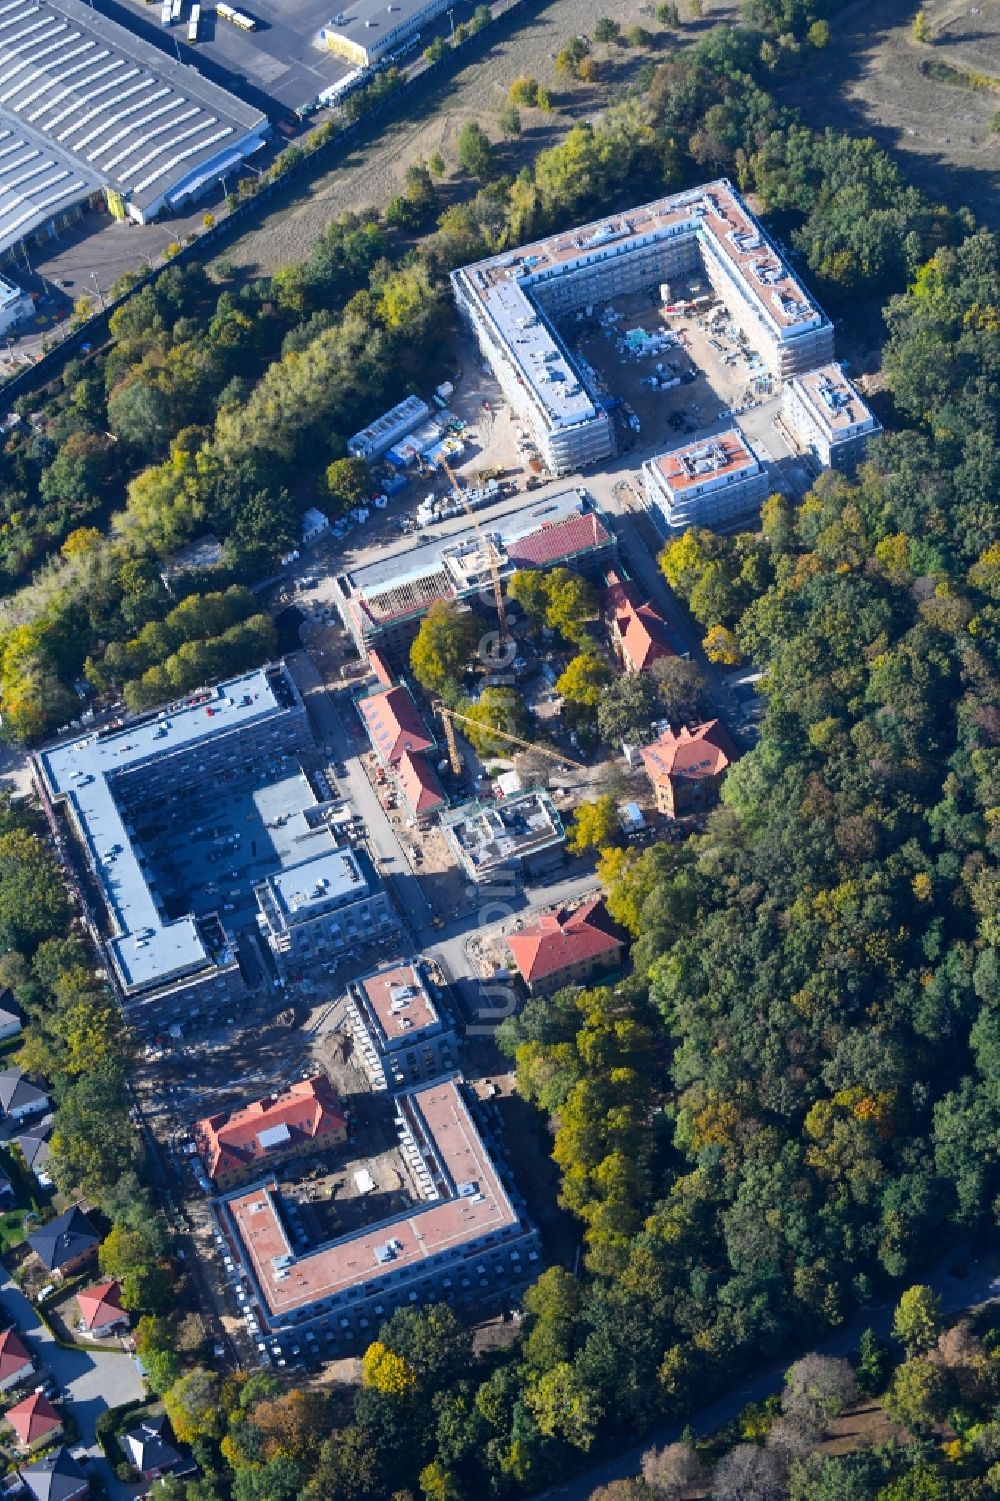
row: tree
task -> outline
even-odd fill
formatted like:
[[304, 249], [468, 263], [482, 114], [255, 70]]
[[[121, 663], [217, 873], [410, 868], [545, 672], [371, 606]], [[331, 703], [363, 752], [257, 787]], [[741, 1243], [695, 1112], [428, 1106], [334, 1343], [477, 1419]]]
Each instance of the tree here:
[[164, 1406], [174, 1433], [179, 1442], [188, 1445], [203, 1437], [217, 1437], [221, 1430], [220, 1387], [219, 1377], [213, 1372], [201, 1367], [195, 1367], [178, 1378], [163, 1396]]
[[784, 1476], [780, 1460], [773, 1451], [761, 1448], [755, 1444], [739, 1444], [722, 1457], [716, 1467], [712, 1481], [712, 1496], [718, 1501], [779, 1501], [784, 1492]]
[[893, 1315], [893, 1334], [904, 1346], [909, 1356], [929, 1350], [937, 1340], [941, 1325], [940, 1302], [937, 1296], [929, 1286], [918, 1284], [907, 1289], [901, 1296]]
[[594, 800], [584, 802], [577, 808], [567, 833], [567, 848], [571, 854], [580, 854], [591, 848], [602, 848], [616, 840], [620, 833], [614, 799], [607, 794]]
[[477, 701], [464, 706], [462, 712], [470, 723], [462, 722], [458, 727], [480, 756], [510, 756], [516, 747], [490, 732], [496, 731], [526, 739], [529, 726], [523, 698], [514, 688], [488, 687], [482, 691]]
[[380, 1341], [374, 1341], [366, 1350], [362, 1360], [362, 1380], [365, 1385], [387, 1395], [402, 1396], [414, 1388], [416, 1381], [416, 1373], [406, 1359]]
[[489, 25], [492, 19], [492, 12], [489, 4], [478, 4], [474, 10], [470, 25], [473, 32], [479, 32]]
[[549, 604], [549, 594], [546, 574], [539, 570], [516, 570], [507, 581], [507, 594], [509, 599], [519, 605], [531, 622], [538, 625], [544, 622]]
[[515, 106], [531, 107], [537, 105], [538, 93], [538, 82], [531, 76], [520, 76], [513, 81], [508, 92], [508, 98], [510, 103]]
[[347, 457], [335, 460], [327, 467], [325, 476], [327, 493], [339, 510], [345, 512], [363, 504], [372, 492], [372, 481], [369, 466], [362, 458]]
[[589, 708], [595, 708], [601, 699], [602, 691], [612, 679], [612, 673], [606, 662], [592, 650], [584, 650], [570, 661], [557, 680], [555, 686], [557, 692], [572, 703]]
[[856, 1367], [857, 1380], [860, 1393], [868, 1398], [880, 1395], [884, 1388], [888, 1372], [888, 1353], [886, 1347], [871, 1328], [863, 1331], [860, 1337]]
[[618, 745], [622, 743], [646, 744], [652, 736], [654, 722], [664, 714], [655, 682], [644, 673], [629, 673], [617, 678], [603, 691], [597, 710], [597, 722], [602, 739], [609, 745]]
[[426, 690], [452, 698], [459, 681], [469, 666], [480, 635], [480, 627], [471, 613], [449, 602], [439, 601], [431, 605], [421, 624], [410, 651], [410, 664], [417, 679]]
[[563, 1361], [545, 1372], [534, 1386], [528, 1389], [525, 1399], [543, 1434], [561, 1437], [572, 1446], [587, 1451], [592, 1444], [600, 1412], [595, 1395], [587, 1386], [573, 1365]]
[[707, 631], [703, 641], [703, 648], [707, 657], [710, 661], [724, 665], [738, 665], [742, 660], [743, 655], [737, 638], [733, 631], [721, 625], [714, 625]]
[[850, 1361], [811, 1354], [795, 1362], [786, 1373], [782, 1404], [783, 1412], [804, 1430], [822, 1433], [830, 1419], [837, 1417], [857, 1397], [857, 1383]]
[[662, 656], [652, 663], [651, 672], [666, 716], [674, 725], [698, 718], [708, 688], [707, 679], [697, 664], [686, 658], [675, 656]]
[[942, 1420], [948, 1409], [949, 1382], [941, 1367], [922, 1357], [915, 1357], [906, 1361], [896, 1369], [884, 1399], [885, 1408], [890, 1417], [918, 1438], [928, 1436], [936, 1424]]
[[478, 178], [485, 183], [496, 173], [495, 149], [481, 126], [476, 121], [467, 121], [460, 130], [456, 145], [458, 161], [463, 170], [470, 176]]
[[926, 13], [923, 9], [919, 9], [914, 15], [912, 25], [912, 35], [914, 40], [921, 44], [929, 43], [931, 39], [931, 33]]
[[655, 9], [655, 16], [658, 23], [671, 29], [677, 29], [681, 23], [677, 5], [671, 0], [660, 0]]
[[515, 138], [521, 134], [522, 128], [521, 116], [517, 108], [511, 104], [507, 104], [501, 112], [498, 123], [502, 134], [509, 139]]
[[650, 1488], [661, 1501], [684, 1501], [688, 1494], [704, 1486], [706, 1478], [706, 1467], [694, 1447], [682, 1441], [669, 1444], [661, 1449], [651, 1448], [642, 1455], [642, 1476]]
[[618, 41], [621, 34], [621, 28], [618, 22], [608, 17], [599, 17], [594, 26], [594, 38], [598, 43], [606, 44]]
[[547, 597], [546, 622], [550, 628], [557, 631], [567, 640], [581, 645], [588, 640], [586, 622], [596, 616], [598, 605], [596, 592], [588, 581], [564, 568], [555, 568], [545, 575], [545, 588]]
[[302, 1466], [297, 1460], [286, 1456], [276, 1456], [260, 1466], [249, 1466], [238, 1470], [233, 1479], [232, 1488], [233, 1501], [295, 1501], [299, 1494], [302, 1477]]
[[819, 19], [811, 24], [807, 32], [807, 39], [810, 45], [816, 49], [821, 50], [829, 45], [831, 34], [829, 23], [824, 19]]

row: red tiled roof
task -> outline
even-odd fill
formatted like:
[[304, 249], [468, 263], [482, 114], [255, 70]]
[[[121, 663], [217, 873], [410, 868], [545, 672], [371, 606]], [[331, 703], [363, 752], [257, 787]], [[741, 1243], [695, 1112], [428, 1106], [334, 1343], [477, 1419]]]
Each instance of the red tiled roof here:
[[383, 693], [374, 694], [359, 701], [358, 707], [373, 747], [386, 763], [395, 764], [407, 750], [413, 753], [431, 748], [435, 742], [429, 735], [412, 698], [405, 688], [397, 686]]
[[623, 937], [607, 913], [603, 899], [597, 897], [570, 912], [565, 909], [542, 915], [538, 922], [507, 938], [507, 943], [520, 973], [528, 984], [600, 955], [621, 950], [624, 945]]
[[77, 1298], [82, 1322], [88, 1331], [119, 1320], [127, 1320], [127, 1314], [122, 1307], [120, 1295], [120, 1285], [117, 1280], [109, 1280], [79, 1291]]
[[641, 754], [647, 773], [654, 784], [661, 779], [672, 777], [694, 778], [718, 775], [738, 758], [738, 752], [728, 733], [717, 718], [696, 726], [692, 731], [683, 726], [677, 735], [668, 727], [656, 742], [642, 749]]
[[512, 562], [544, 566], [603, 545], [609, 540], [607, 531], [596, 516], [589, 512], [544, 525], [537, 530], [510, 543], [506, 553]]
[[416, 813], [427, 812], [446, 803], [434, 768], [423, 754], [411, 755], [408, 751], [403, 753], [396, 767], [396, 773], [404, 796], [412, 812]]
[[632, 671], [646, 670], [658, 658], [676, 653], [669, 640], [669, 624], [656, 606], [650, 600], [644, 601], [633, 583], [615, 580], [604, 593], [604, 609], [606, 618], [615, 622], [623, 653]]
[[346, 1131], [346, 1121], [339, 1098], [324, 1074], [295, 1083], [281, 1095], [266, 1097], [232, 1113], [221, 1113], [195, 1123], [194, 1134], [208, 1175], [212, 1177], [267, 1160], [268, 1154], [278, 1142], [262, 1144], [259, 1136], [271, 1129], [285, 1127], [288, 1133], [287, 1146], [299, 1145], [303, 1139], [321, 1141], [332, 1136], [341, 1138]]
[[6, 1380], [17, 1373], [32, 1366], [33, 1362], [29, 1353], [15, 1332], [9, 1329], [0, 1336], [0, 1381]]
[[369, 653], [368, 659], [371, 670], [385, 688], [391, 688], [393, 684], [393, 677], [384, 658], [378, 651], [373, 649]]
[[62, 1426], [62, 1421], [55, 1409], [45, 1396], [36, 1392], [8, 1410], [6, 1417], [22, 1445], [26, 1446], [34, 1443]]

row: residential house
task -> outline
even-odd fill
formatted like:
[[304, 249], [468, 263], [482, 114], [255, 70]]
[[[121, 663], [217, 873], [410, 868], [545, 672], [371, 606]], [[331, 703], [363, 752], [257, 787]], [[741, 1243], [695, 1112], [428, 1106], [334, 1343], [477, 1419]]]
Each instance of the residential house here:
[[507, 937], [506, 946], [531, 995], [549, 995], [569, 984], [587, 984], [599, 979], [620, 966], [626, 942], [624, 935], [607, 913], [603, 898], [594, 897], [572, 910], [564, 908], [542, 914], [538, 921]]
[[80, 1291], [76, 1296], [80, 1315], [78, 1325], [79, 1332], [91, 1339], [100, 1339], [113, 1334], [129, 1326], [129, 1313], [122, 1307], [120, 1282], [112, 1279], [98, 1283]]
[[411, 754], [406, 750], [395, 767], [397, 783], [408, 809], [420, 825], [426, 824], [437, 810], [446, 805], [446, 799], [434, 767], [424, 754]]
[[40, 1227], [28, 1236], [28, 1243], [46, 1270], [60, 1277], [67, 1277], [84, 1266], [96, 1253], [100, 1237], [91, 1222], [78, 1206], [73, 1206], [55, 1219]]
[[19, 1473], [34, 1501], [85, 1501], [91, 1494], [89, 1481], [83, 1470], [67, 1448], [61, 1446], [32, 1464], [24, 1466]]
[[5, 1416], [16, 1436], [19, 1444], [23, 1449], [29, 1450], [43, 1443], [50, 1442], [62, 1432], [63, 1425], [61, 1417], [52, 1404], [41, 1392], [35, 1391], [25, 1399], [8, 1409]]
[[194, 1126], [194, 1137], [207, 1175], [217, 1187], [228, 1187], [272, 1170], [275, 1163], [346, 1142], [347, 1123], [341, 1102], [325, 1075], [320, 1074], [297, 1082], [280, 1095], [269, 1096], [234, 1111], [202, 1119]]
[[0, 1072], [0, 1110], [5, 1118], [18, 1122], [47, 1111], [51, 1106], [46, 1094], [31, 1083], [20, 1069], [13, 1067]]
[[21, 1033], [22, 1029], [22, 1022], [21, 1017], [15, 1006], [12, 994], [9, 989], [0, 993], [0, 1041], [9, 1039]]
[[425, 754], [434, 749], [435, 742], [423, 721], [411, 695], [405, 686], [397, 685], [365, 697], [358, 702], [358, 709], [373, 748], [381, 763], [392, 776], [411, 814], [422, 825], [437, 811], [447, 803], [433, 766]]
[[611, 647], [627, 672], [646, 672], [658, 658], [679, 655], [668, 621], [651, 601], [643, 599], [641, 593], [632, 582], [619, 580], [616, 574], [611, 573], [603, 601], [603, 611]]
[[168, 1473], [191, 1473], [195, 1468], [193, 1461], [174, 1446], [170, 1439], [170, 1431], [165, 1414], [153, 1416], [144, 1416], [136, 1428], [127, 1431], [121, 1438], [121, 1446], [129, 1462], [145, 1481], [151, 1481]]
[[0, 1334], [0, 1392], [6, 1392], [30, 1379], [35, 1371], [34, 1360], [17, 1333], [11, 1328]]
[[657, 810], [671, 818], [704, 809], [715, 799], [726, 771], [738, 758], [738, 751], [727, 731], [717, 718], [691, 728], [683, 727], [676, 733], [668, 726], [654, 743], [642, 749], [640, 754], [655, 795]]
[[17, 1146], [23, 1155], [26, 1167], [32, 1172], [41, 1186], [48, 1187], [52, 1184], [47, 1171], [50, 1154], [49, 1140], [53, 1124], [53, 1116], [49, 1114], [27, 1127], [12, 1138], [12, 1143]]

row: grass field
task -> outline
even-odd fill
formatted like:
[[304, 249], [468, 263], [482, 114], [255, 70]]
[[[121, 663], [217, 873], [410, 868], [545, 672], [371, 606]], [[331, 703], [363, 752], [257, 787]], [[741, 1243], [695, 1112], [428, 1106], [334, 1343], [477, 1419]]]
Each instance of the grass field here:
[[833, 39], [820, 65], [776, 90], [783, 101], [798, 106], [807, 122], [818, 128], [828, 124], [858, 135], [871, 135], [895, 155], [916, 186], [954, 207], [968, 205], [983, 223], [1000, 230], [1000, 138], [989, 125], [1000, 106], [1000, 97], [987, 87], [974, 88], [933, 75], [949, 72], [1000, 76], [1000, 0], [927, 0], [923, 7], [932, 40], [924, 46], [913, 41], [912, 24], [917, 0], [882, 0], [878, 7], [856, 0], [832, 20]]
[[[522, 110], [523, 136], [503, 148], [505, 165], [514, 170], [546, 146], [557, 142], [575, 119], [586, 118], [608, 101], [608, 89], [625, 78], [650, 53], [605, 46], [595, 46], [595, 56], [604, 63], [602, 80], [591, 88], [568, 84], [554, 73], [554, 56], [572, 34], [592, 35], [597, 18], [611, 14], [623, 27], [641, 23], [666, 46], [669, 35], [656, 26], [651, 0], [553, 0], [527, 16], [514, 32], [490, 45], [483, 56], [428, 93], [418, 108], [387, 124], [377, 139], [353, 152], [344, 164], [319, 177], [269, 213], [259, 227], [228, 247], [220, 258], [246, 271], [269, 272], [304, 258], [316, 236], [330, 219], [345, 210], [385, 204], [398, 189], [408, 164], [439, 150], [452, 168], [458, 132], [467, 120], [477, 119], [496, 142], [500, 139], [498, 120], [513, 78], [528, 74], [551, 89], [555, 110], [549, 115], [536, 110]], [[684, 24], [683, 32], [690, 36], [710, 27], [713, 20], [734, 12], [727, 0], [706, 0], [702, 21]]]

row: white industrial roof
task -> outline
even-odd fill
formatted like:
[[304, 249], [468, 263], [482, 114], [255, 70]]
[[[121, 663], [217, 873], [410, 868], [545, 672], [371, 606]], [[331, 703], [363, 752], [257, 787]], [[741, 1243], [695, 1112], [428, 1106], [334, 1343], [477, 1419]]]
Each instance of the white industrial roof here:
[[107, 185], [145, 209], [198, 175], [204, 166], [266, 126], [265, 116], [79, 0], [0, 0], [0, 254], [54, 215]]

